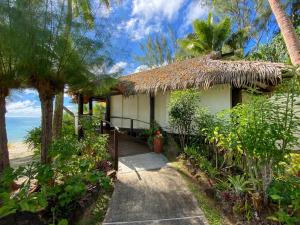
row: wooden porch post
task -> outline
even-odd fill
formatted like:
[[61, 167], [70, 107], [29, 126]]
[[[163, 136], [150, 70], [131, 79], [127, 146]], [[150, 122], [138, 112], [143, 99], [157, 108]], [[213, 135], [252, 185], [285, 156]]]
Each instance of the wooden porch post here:
[[89, 98], [89, 115], [92, 116], [93, 114], [93, 99], [91, 98]]
[[78, 114], [79, 116], [83, 115], [83, 96], [84, 95], [80, 94], [78, 96]]
[[155, 97], [152, 95], [150, 95], [150, 125], [152, 126], [155, 120]]
[[83, 96], [84, 95], [80, 94], [78, 96], [78, 112], [77, 125], [77, 129], [78, 139], [84, 138], [83, 137], [83, 129], [81, 125], [80, 124], [80, 119], [83, 114]]
[[[109, 122], [111, 122], [111, 117], [110, 119], [111, 115], [110, 116], [111, 112], [111, 100], [110, 96], [107, 96], [106, 99], [106, 107], [105, 120]], [[110, 125], [106, 123], [106, 128], [109, 129], [110, 129]]]
[[231, 92], [231, 106], [233, 107], [240, 103], [242, 103], [242, 89], [240, 88], [236, 88], [232, 87]]

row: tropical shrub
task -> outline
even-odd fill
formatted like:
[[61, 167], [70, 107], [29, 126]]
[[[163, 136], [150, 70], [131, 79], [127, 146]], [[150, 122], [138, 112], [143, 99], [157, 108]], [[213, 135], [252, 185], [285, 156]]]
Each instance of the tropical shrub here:
[[196, 116], [196, 112], [200, 101], [200, 96], [198, 91], [194, 90], [186, 90], [182, 91], [177, 91], [172, 93], [170, 102], [169, 107], [169, 120], [171, 128], [173, 129], [175, 133], [178, 133], [179, 137], [180, 145], [182, 149], [190, 142], [190, 136], [194, 133], [195, 127], [194, 121]]
[[[284, 41], [281, 33], [278, 33], [272, 40], [271, 42], [266, 44], [260, 45], [256, 51], [251, 53], [247, 58], [250, 60], [258, 60], [265, 61], [278, 62], [287, 63], [291, 64], [290, 58]], [[299, 26], [296, 30], [296, 32], [299, 39], [300, 37], [300, 28]]]
[[232, 189], [235, 193], [236, 195], [240, 196], [251, 190], [251, 188], [249, 186], [250, 182], [245, 178], [246, 177], [241, 175], [237, 175], [235, 176], [229, 176], [228, 178], [229, 184]]
[[25, 138], [25, 142], [29, 147], [30, 148], [34, 150], [38, 150], [40, 153], [41, 141], [41, 127], [36, 127], [29, 131], [28, 132]]
[[299, 118], [296, 114], [297, 110], [295, 106], [299, 105], [300, 87], [298, 78], [292, 73], [288, 73], [289, 80], [284, 82], [273, 92], [272, 96], [258, 95], [253, 91], [252, 96], [247, 103], [240, 104], [229, 110], [220, 113], [216, 116], [209, 113], [206, 109], [199, 106], [199, 96], [195, 91], [177, 92], [172, 96], [169, 110], [172, 128], [179, 134], [181, 146], [188, 159], [188, 168], [192, 167], [192, 174], [197, 173], [198, 169], [206, 173], [211, 186], [216, 188], [216, 195], [219, 199], [224, 200], [224, 207], [243, 217], [243, 220], [258, 220], [262, 222], [259, 218], [261, 210], [265, 210], [262, 203], [267, 204], [269, 199], [273, 210], [279, 209], [269, 218], [284, 224], [299, 224], [299, 203], [300, 199], [299, 192], [299, 155], [291, 153], [298, 144], [298, 136], [300, 125]]
[[[30, 148], [35, 151], [35, 155], [40, 155], [41, 139], [41, 131], [42, 133], [41, 127], [36, 127], [30, 130], [29, 130], [26, 136], [24, 141], [29, 147]], [[70, 116], [68, 114], [64, 114], [63, 118], [62, 131], [61, 135], [64, 136], [71, 136], [75, 137], [74, 119]]]
[[205, 173], [211, 178], [215, 178], [217, 177], [219, 173], [211, 163], [211, 162], [206, 159], [200, 152], [196, 147], [187, 147], [184, 149], [184, 153], [191, 159], [195, 162], [195, 166]]
[[300, 223], [300, 212], [299, 214], [300, 206], [300, 179], [295, 176], [290, 176], [282, 178], [278, 178], [273, 181], [268, 190], [268, 194], [272, 201], [278, 204], [278, 211], [268, 218], [274, 220], [280, 222], [284, 224], [293, 225]]
[[[240, 161], [239, 165], [247, 174], [251, 179], [254, 189], [258, 192], [263, 194], [266, 203], [267, 197], [266, 192], [274, 177], [274, 172], [278, 171], [281, 167], [282, 162], [286, 161], [286, 157], [297, 143], [296, 132], [299, 126], [294, 107], [296, 103], [296, 99], [298, 87], [298, 80], [294, 79], [284, 87], [284, 92], [279, 92], [270, 99], [264, 96], [254, 96], [248, 104], [239, 105], [224, 113], [221, 117], [224, 122], [220, 127], [216, 127], [210, 138], [220, 147], [224, 148], [234, 153], [235, 161]], [[256, 179], [260, 183], [254, 182]]]
[[291, 154], [287, 156], [287, 161], [290, 163], [284, 163], [285, 171], [288, 175], [297, 175], [300, 179], [300, 154], [295, 153], [291, 153]]
[[[92, 185], [97, 185], [103, 189], [110, 187], [110, 181], [102, 167], [102, 162], [107, 161], [109, 157], [107, 153], [107, 141], [108, 137], [105, 135], [87, 135], [84, 140], [80, 141], [73, 135], [67, 135], [54, 141], [51, 146], [49, 153], [51, 163], [45, 165], [38, 162], [35, 162], [25, 167], [21, 167], [15, 170], [8, 170], [4, 175], [0, 177], [1, 181], [0, 188], [1, 192], [0, 199], [0, 217], [13, 213], [23, 211], [38, 212], [42, 210], [52, 214], [53, 221], [58, 221], [64, 218], [68, 218], [68, 214], [74, 209], [70, 206], [83, 196]], [[18, 192], [11, 194], [11, 184], [19, 178], [23, 178]]]

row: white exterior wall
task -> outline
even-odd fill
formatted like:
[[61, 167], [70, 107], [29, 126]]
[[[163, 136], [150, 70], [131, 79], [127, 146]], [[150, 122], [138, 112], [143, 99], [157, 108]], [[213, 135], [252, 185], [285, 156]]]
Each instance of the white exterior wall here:
[[[138, 120], [143, 121], [149, 123], [150, 123], [150, 96], [145, 94], [139, 94], [137, 100], [138, 98], [138, 111], [137, 116]], [[149, 128], [149, 124], [144, 123], [142, 122], [138, 122], [136, 126], [139, 128]]]
[[[198, 90], [201, 92], [200, 97], [200, 105], [207, 108], [213, 114], [215, 114], [226, 109], [231, 109], [231, 89], [230, 85], [216, 85], [206, 90]], [[169, 92], [161, 93], [163, 92], [158, 92], [155, 97], [155, 121], [161, 126], [168, 131], [169, 124], [168, 107], [170, 101], [171, 93]]]
[[[111, 117], [119, 117], [123, 117], [123, 99], [122, 95], [114, 95], [116, 96], [111, 96]], [[111, 121], [113, 125], [118, 127], [122, 127], [122, 120], [118, 119], [114, 119], [112, 118]]]
[[[135, 129], [142, 128], [140, 129], [145, 129], [149, 128], [149, 124], [150, 120], [150, 99], [148, 95], [142, 94], [140, 95], [135, 95], [127, 97], [125, 97], [121, 95], [112, 96], [111, 99], [111, 117], [119, 117], [126, 118], [135, 119], [146, 122], [148, 123], [146, 123], [135, 121], [134, 122], [133, 126]], [[125, 119], [111, 118], [111, 122], [116, 126], [123, 128], [130, 128], [130, 121], [129, 119]]]
[[167, 130], [168, 126], [169, 126], [168, 119], [168, 107], [170, 99], [170, 92], [164, 92], [166, 93], [158, 92], [155, 96], [155, 120], [162, 128]]
[[223, 110], [232, 108], [231, 107], [231, 89], [230, 85], [215, 85], [209, 89], [201, 91], [200, 104], [201, 105], [208, 108], [209, 111], [213, 114], [215, 114]]
[[[123, 101], [122, 108], [123, 115], [122, 117], [126, 118], [137, 119], [137, 110], [138, 112], [137, 103], [137, 98], [139, 98], [135, 95], [127, 97], [123, 97]], [[122, 122], [122, 128], [130, 128], [130, 120], [126, 119], [123, 119]]]
[[[138, 95], [134, 95], [129, 97], [125, 97], [121, 95], [113, 96], [111, 98], [111, 117], [119, 117], [136, 119], [150, 123], [150, 99], [149, 95], [143, 94]], [[214, 114], [219, 112], [223, 110], [231, 108], [231, 87], [228, 85], [217, 85], [207, 90], [201, 90], [200, 105], [207, 107], [210, 112]], [[168, 107], [170, 100], [171, 92], [158, 92], [155, 96], [155, 121], [162, 127], [167, 130], [169, 126], [168, 119]], [[130, 128], [130, 120], [122, 119], [112, 119], [112, 123], [116, 126], [123, 128]], [[149, 124], [147, 124], [140, 122], [134, 121], [134, 128], [138, 128], [145, 129], [149, 128]]]

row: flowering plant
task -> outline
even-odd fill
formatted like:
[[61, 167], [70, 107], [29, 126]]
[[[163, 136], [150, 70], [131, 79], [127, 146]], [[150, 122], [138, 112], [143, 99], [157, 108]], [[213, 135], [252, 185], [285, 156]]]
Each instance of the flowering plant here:
[[157, 130], [155, 133], [155, 138], [163, 138], [163, 136], [160, 130]]

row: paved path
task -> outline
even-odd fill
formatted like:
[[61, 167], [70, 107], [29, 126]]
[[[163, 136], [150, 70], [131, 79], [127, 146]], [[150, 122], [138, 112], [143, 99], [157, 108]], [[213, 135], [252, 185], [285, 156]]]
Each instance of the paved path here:
[[198, 208], [196, 200], [186, 186], [185, 182], [179, 173], [175, 170], [167, 166], [167, 160], [164, 156], [153, 153], [148, 153], [132, 156], [124, 157], [120, 158], [120, 163], [119, 167], [118, 178], [109, 208], [103, 223], [105, 225], [117, 225], [122, 224], [141, 225], [208, 225], [201, 210]]

